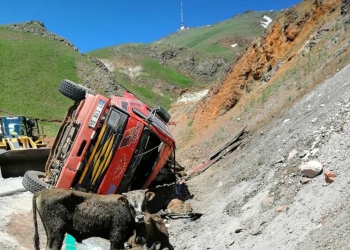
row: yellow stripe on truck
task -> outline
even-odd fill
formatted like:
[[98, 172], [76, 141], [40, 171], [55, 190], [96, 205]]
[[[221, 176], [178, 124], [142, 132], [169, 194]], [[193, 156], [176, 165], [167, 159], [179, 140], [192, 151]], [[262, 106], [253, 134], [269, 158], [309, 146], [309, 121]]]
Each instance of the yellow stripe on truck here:
[[109, 138], [108, 138], [106, 143], [102, 149], [102, 151], [98, 162], [98, 166], [94, 168], [94, 172], [96, 170], [95, 174], [93, 174], [93, 177], [92, 184], [94, 184], [101, 173], [103, 168], [104, 170], [106, 166], [106, 164], [105, 166], [107, 158], [110, 158], [107, 156], [111, 153], [111, 149], [112, 147], [116, 136], [114, 134]]
[[95, 155], [99, 145], [101, 141], [105, 131], [107, 127], [107, 124], [104, 124], [101, 129], [101, 131], [99, 135], [95, 145], [86, 165], [80, 178], [78, 184], [81, 185], [84, 179], [90, 165]]
[[[102, 171], [103, 172], [104, 172], [110, 163], [111, 160], [113, 155], [113, 151], [109, 150], [108, 156], [105, 163], [103, 168]], [[113, 146], [115, 138], [114, 137], [112, 145]], [[115, 135], [113, 136], [115, 137]]]

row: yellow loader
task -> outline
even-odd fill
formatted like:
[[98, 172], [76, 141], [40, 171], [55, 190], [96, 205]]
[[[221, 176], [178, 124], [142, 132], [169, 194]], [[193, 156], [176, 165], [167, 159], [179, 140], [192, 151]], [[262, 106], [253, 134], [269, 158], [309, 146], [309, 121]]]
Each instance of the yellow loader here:
[[31, 170], [44, 171], [46, 162], [50, 152], [50, 149], [44, 141], [45, 136], [39, 128], [38, 123], [38, 119], [32, 118], [28, 118], [24, 116], [1, 116], [0, 121], [0, 177], [5, 178], [23, 176], [27, 170]]

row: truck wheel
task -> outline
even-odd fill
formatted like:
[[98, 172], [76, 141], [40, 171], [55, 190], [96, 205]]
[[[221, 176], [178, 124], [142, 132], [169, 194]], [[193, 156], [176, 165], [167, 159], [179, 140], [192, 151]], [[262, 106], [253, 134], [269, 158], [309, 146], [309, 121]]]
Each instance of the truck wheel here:
[[82, 86], [75, 83], [69, 80], [65, 79], [61, 81], [59, 87], [59, 92], [65, 96], [76, 102], [80, 102], [81, 100], [85, 99], [86, 91], [86, 89]]
[[34, 194], [35, 193], [44, 189], [48, 188], [50, 185], [39, 178], [41, 178], [45, 176], [45, 174], [44, 172], [36, 171], [27, 171], [23, 177], [22, 181], [22, 185], [29, 191]]
[[158, 107], [157, 110], [157, 114], [163, 121], [167, 123], [168, 122], [170, 121], [171, 117], [171, 116], [164, 108], [160, 107]]

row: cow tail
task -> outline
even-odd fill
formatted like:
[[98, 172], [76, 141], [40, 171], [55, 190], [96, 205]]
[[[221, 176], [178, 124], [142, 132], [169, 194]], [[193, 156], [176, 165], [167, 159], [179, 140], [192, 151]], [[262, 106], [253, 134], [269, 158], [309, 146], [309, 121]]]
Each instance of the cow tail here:
[[37, 209], [36, 200], [39, 194], [39, 192], [38, 192], [34, 194], [33, 199], [32, 205], [33, 207], [33, 212], [34, 230], [34, 246], [35, 250], [40, 250], [40, 241], [38, 231], [37, 214]]

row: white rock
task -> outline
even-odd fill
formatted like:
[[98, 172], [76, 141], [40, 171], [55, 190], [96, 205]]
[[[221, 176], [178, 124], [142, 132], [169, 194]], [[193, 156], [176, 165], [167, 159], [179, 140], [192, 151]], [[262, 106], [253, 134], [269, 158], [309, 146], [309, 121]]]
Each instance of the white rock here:
[[313, 160], [312, 161], [306, 162], [299, 166], [299, 170], [300, 169], [302, 174], [307, 177], [312, 178], [316, 176], [321, 172], [323, 167], [321, 163], [319, 161]]

